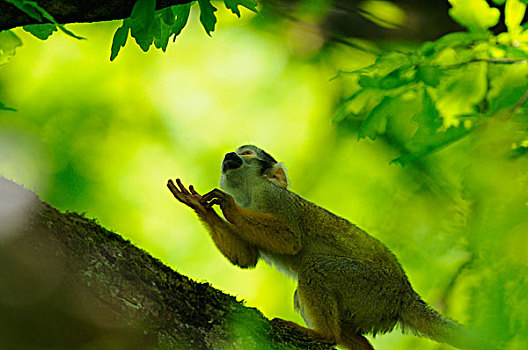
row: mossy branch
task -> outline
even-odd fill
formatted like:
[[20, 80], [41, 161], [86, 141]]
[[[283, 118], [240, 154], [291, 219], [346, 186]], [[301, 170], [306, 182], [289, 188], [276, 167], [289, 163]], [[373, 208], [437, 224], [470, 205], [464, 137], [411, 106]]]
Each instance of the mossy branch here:
[[186, 349], [332, 349], [327, 345], [321, 344], [299, 330], [268, 321], [257, 309], [245, 307], [243, 303], [205, 283], [198, 283], [178, 273], [116, 234], [103, 228], [94, 221], [76, 213], [62, 213], [38, 199], [35, 194], [0, 176], [0, 297], [0, 338], [5, 348], [68, 348], [131, 349], [141, 348]]

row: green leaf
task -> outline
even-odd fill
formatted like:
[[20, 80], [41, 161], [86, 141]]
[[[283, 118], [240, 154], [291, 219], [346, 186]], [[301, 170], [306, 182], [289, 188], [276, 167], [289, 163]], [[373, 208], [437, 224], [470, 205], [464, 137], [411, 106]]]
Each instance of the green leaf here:
[[487, 96], [487, 100], [489, 105], [488, 114], [492, 115], [498, 111], [512, 108], [520, 99], [527, 90], [528, 88], [528, 64], [524, 63], [525, 64], [508, 65], [492, 66], [490, 69], [490, 88]]
[[509, 32], [514, 34], [521, 33], [522, 29], [521, 23], [524, 17], [526, 10], [526, 4], [521, 2], [520, 0], [508, 0], [506, 3], [504, 12], [505, 14], [505, 23], [507, 27]]
[[77, 39], [86, 39], [84, 38], [76, 35], [72, 32], [70, 30], [66, 29], [64, 25], [60, 24], [45, 10], [39, 6], [35, 5], [38, 10], [42, 13], [43, 18], [44, 18], [48, 20], [54, 24], [62, 31], [69, 36], [70, 36]]
[[422, 97], [422, 109], [418, 113], [413, 116], [412, 120], [418, 124], [418, 128], [412, 138], [411, 142], [416, 146], [423, 148], [427, 146], [431, 139], [431, 136], [443, 125], [442, 120], [437, 109], [426, 88], [424, 87]]
[[117, 29], [114, 35], [111, 48], [111, 53], [110, 60], [113, 61], [117, 56], [121, 48], [124, 47], [127, 41], [128, 36], [130, 27], [129, 28], [129, 23], [128, 19], [124, 19], [123, 22], [122, 26]]
[[48, 20], [52, 23], [56, 25], [60, 30], [69, 36], [81, 40], [86, 38], [82, 37], [76, 35], [72, 32], [70, 30], [66, 29], [64, 25], [60, 24], [45, 10], [39, 6], [38, 5], [34, 5], [42, 14], [43, 18], [47, 19]]
[[417, 69], [416, 77], [425, 84], [429, 86], [436, 87], [440, 84], [441, 81], [447, 74], [445, 69], [435, 66], [429, 66], [419, 66]]
[[185, 26], [188, 20], [190, 12], [191, 4], [192, 3], [188, 3], [186, 4], [178, 5], [173, 7], [174, 11], [176, 15], [176, 19], [171, 29], [171, 30], [174, 35], [173, 41], [175, 41], [177, 36], [181, 33], [182, 30]]
[[5, 1], [12, 4], [32, 18], [38, 20], [38, 21], [42, 21], [42, 17], [39, 10], [38, 11], [39, 5], [35, 2], [28, 1], [24, 0], [3, 0]]
[[390, 97], [385, 97], [370, 113], [361, 125], [359, 129], [358, 138], [361, 139], [367, 137], [373, 140], [380, 134], [385, 133], [387, 126], [388, 119], [394, 111], [393, 107], [394, 98]]
[[76, 35], [72, 32], [70, 30], [66, 29], [64, 25], [58, 23], [46, 10], [39, 6], [37, 2], [33, 1], [23, 0], [4, 0], [7, 2], [11, 3], [31, 17], [42, 22], [44, 18], [52, 23], [62, 31], [66, 34], [74, 38], [79, 39], [83, 39], [85, 38]]
[[70, 36], [76, 39], [83, 40], [86, 38], [79, 36], [78, 36], [69, 30], [63, 25], [56, 22], [53, 23], [61, 30], [61, 31], [69, 36]]
[[227, 9], [229, 9], [235, 14], [239, 17], [241, 16], [240, 11], [237, 6], [242, 6], [256, 13], [257, 13], [257, 2], [254, 0], [224, 0], [225, 5]]
[[41, 24], [38, 24], [22, 26], [24, 30], [30, 33], [34, 36], [42, 40], [46, 40], [47, 38], [53, 34], [53, 32], [57, 31], [57, 27], [55, 24], [49, 23], [45, 23]]
[[159, 32], [156, 28], [156, 33], [154, 41], [154, 45], [165, 52], [170, 38], [174, 34], [174, 41], [177, 35], [179, 35], [181, 31], [186, 24], [189, 16], [191, 3], [171, 7], [156, 12], [156, 16], [160, 17], [159, 25], [160, 23]]
[[115, 32], [111, 50], [111, 61], [115, 59], [121, 48], [125, 46], [129, 31], [143, 51], [148, 51], [153, 42], [155, 47], [166, 51], [170, 37], [173, 36], [175, 40], [187, 23], [190, 13], [191, 3], [173, 6], [155, 11], [155, 1], [151, 0], [139, 0], [134, 6], [131, 16], [123, 21], [123, 25]]
[[358, 135], [358, 140], [367, 137], [373, 140], [375, 140], [377, 136], [385, 133], [390, 119], [395, 119], [406, 107], [400, 98], [401, 94], [395, 97], [385, 96], [377, 106], [372, 109], [359, 128]]
[[491, 33], [483, 32], [476, 33], [466, 32], [453, 32], [445, 35], [439, 39], [433, 42], [427, 42], [418, 50], [418, 54], [426, 57], [431, 56], [447, 48], [459, 47], [468, 46], [479, 40], [489, 40]]
[[407, 138], [410, 138], [414, 129], [409, 128], [410, 122], [410, 116], [415, 115], [421, 106], [419, 96], [415, 87], [399, 90], [399, 93], [392, 96], [385, 95], [381, 102], [374, 107], [360, 126], [358, 132], [358, 139], [368, 137], [373, 140], [379, 135], [387, 133], [391, 135], [401, 135], [408, 134]]
[[463, 123], [457, 126], [452, 126], [444, 130], [442, 118], [436, 106], [427, 89], [424, 87], [422, 91], [421, 104], [421, 109], [411, 118], [418, 126], [414, 134], [408, 147], [410, 151], [402, 156], [391, 161], [391, 163], [398, 163], [403, 166], [417, 159], [424, 157], [445, 147], [452, 143], [457, 141], [470, 133], [474, 129], [465, 127]]
[[200, 8], [200, 20], [207, 34], [210, 36], [210, 33], [215, 30], [215, 25], [217, 21], [216, 17], [214, 13], [217, 9], [211, 4], [210, 0], [197, 0]]
[[5, 64], [11, 57], [15, 55], [16, 51], [16, 48], [22, 45], [21, 40], [10, 30], [0, 31], [0, 65]]
[[471, 133], [475, 128], [470, 128], [466, 129], [463, 124], [456, 127], [452, 126], [445, 131], [433, 134], [426, 144], [423, 144], [422, 147], [412, 152], [407, 153], [391, 161], [390, 163], [398, 163], [403, 166], [404, 166], [413, 161], [438, 151], [443, 148], [461, 139]]
[[350, 116], [365, 118], [377, 104], [378, 105], [385, 96], [384, 92], [380, 90], [369, 88], [358, 90], [358, 91], [343, 101], [338, 111], [334, 121], [337, 122]]
[[497, 45], [496, 47], [501, 50], [503, 50], [505, 54], [508, 58], [515, 59], [520, 59], [527, 60], [528, 58], [528, 54], [524, 49], [524, 45], [519, 45], [521, 46], [517, 47], [510, 45]]
[[174, 6], [171, 6], [158, 11], [157, 13], [160, 17], [163, 23], [169, 26], [171, 26], [174, 24], [176, 15], [175, 16], [174, 10]]
[[131, 34], [144, 52], [148, 51], [154, 39], [154, 35], [151, 30], [155, 19], [154, 17], [156, 0], [137, 0], [132, 10], [130, 18], [130, 24]]
[[133, 8], [130, 16], [130, 20], [139, 24], [143, 24], [143, 27], [148, 28], [153, 20], [154, 16], [155, 8], [156, 4], [156, 0], [137, 0]]
[[479, 62], [464, 65], [459, 68], [450, 71], [449, 79], [442, 80], [437, 90], [437, 99], [436, 106], [440, 112], [444, 119], [444, 126], [458, 125], [459, 121], [458, 116], [463, 115], [471, 115], [477, 113], [477, 106], [485, 99], [487, 91], [487, 63], [483, 62]]
[[155, 36], [154, 40], [154, 44], [156, 48], [161, 49], [165, 52], [171, 35], [171, 26], [167, 25], [162, 19], [160, 22], [160, 26], [159, 35]]
[[153, 42], [156, 38], [160, 38], [161, 34], [161, 25], [163, 21], [162, 21], [160, 16], [155, 15], [153, 20], [151, 24], [150, 31], [153, 37]]
[[401, 74], [405, 75], [405, 71], [413, 64], [408, 55], [405, 55], [397, 53], [378, 57], [373, 65], [364, 68], [358, 71], [359, 77], [358, 84], [364, 88], [376, 88], [381, 87], [385, 89], [391, 89], [406, 83], [407, 82], [400, 83], [399, 80]]
[[394, 89], [411, 83], [415, 81], [415, 72], [414, 68], [409, 63], [403, 66], [396, 69], [385, 76], [377, 75], [370, 76], [365, 74], [361, 75], [358, 82], [360, 86], [365, 88], [369, 87], [378, 88], [386, 90]]
[[500, 17], [500, 12], [498, 9], [490, 7], [488, 3], [484, 0], [448, 0], [452, 6], [447, 13], [457, 22], [472, 32], [480, 32], [487, 31], [487, 29], [498, 24]]

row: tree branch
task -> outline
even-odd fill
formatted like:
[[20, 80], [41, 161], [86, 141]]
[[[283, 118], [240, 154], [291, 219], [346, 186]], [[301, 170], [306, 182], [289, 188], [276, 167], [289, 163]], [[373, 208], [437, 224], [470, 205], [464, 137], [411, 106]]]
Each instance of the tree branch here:
[[205, 283], [198, 283], [176, 272], [114, 233], [107, 231], [95, 222], [75, 213], [62, 213], [38, 199], [35, 194], [0, 176], [0, 282], [0, 338], [5, 348], [108, 348], [218, 349], [332, 349], [327, 345], [322, 344], [297, 329], [269, 321], [257, 309], [245, 307], [242, 303]]
[[[97, 1], [83, 0], [38, 0], [38, 4], [52, 15], [58, 23], [94, 22], [107, 21], [121, 19], [129, 17], [136, 0], [102, 0]], [[0, 31], [26, 25], [42, 23], [28, 16], [13, 5], [2, 0], [0, 0]], [[170, 6], [188, 3], [195, 0], [156, 0], [156, 6], [158, 10]]]

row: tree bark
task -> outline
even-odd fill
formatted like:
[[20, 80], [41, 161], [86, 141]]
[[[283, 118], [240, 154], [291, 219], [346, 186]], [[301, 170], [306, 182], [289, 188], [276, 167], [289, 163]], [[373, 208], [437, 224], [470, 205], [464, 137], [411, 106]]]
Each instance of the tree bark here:
[[245, 307], [243, 303], [205, 283], [198, 283], [176, 272], [120, 236], [101, 227], [95, 221], [73, 212], [62, 213], [38, 199], [35, 194], [0, 176], [0, 342], [3, 348], [69, 348], [126, 349], [146, 348], [167, 349], [331, 349], [329, 345], [322, 344], [296, 328], [267, 320], [258, 309]]
[[[334, 0], [328, 5], [326, 18], [320, 25], [323, 32], [327, 35], [329, 41], [335, 40], [335, 36], [340, 37], [357, 37], [372, 40], [385, 39], [396, 40], [413, 40], [417, 41], [434, 40], [449, 32], [464, 30], [461, 26], [454, 22], [448, 15], [449, 4], [445, 1], [401, 0], [392, 1], [405, 12], [407, 19], [400, 27], [388, 29], [380, 26], [365, 18], [358, 8], [359, 0]], [[37, 0], [38, 4], [49, 12], [59, 23], [96, 22], [122, 19], [129, 17], [136, 0], [109, 0], [105, 1], [71, 0]], [[25, 25], [42, 23], [25, 14], [10, 3], [0, 0], [0, 31]], [[294, 0], [287, 1], [279, 0], [264, 0], [259, 2], [259, 9], [268, 15], [273, 14], [290, 18], [297, 12], [302, 1]], [[157, 10], [170, 6], [191, 2], [196, 0], [156, 0]], [[502, 19], [500, 24], [492, 30], [497, 33], [505, 30]]]
[[[358, 9], [359, 0], [334, 0], [329, 4], [327, 17], [321, 25], [322, 31], [330, 35], [328, 40], [332, 41], [332, 34], [344, 37], [355, 37], [378, 40], [377, 39], [433, 40], [445, 34], [453, 31], [462, 30], [460, 26], [450, 19], [447, 12], [449, 5], [446, 1], [400, 0], [393, 0], [406, 13], [407, 19], [405, 24], [395, 29], [388, 29], [377, 25], [364, 17]], [[103, 1], [73, 0], [37, 0], [38, 4], [52, 15], [59, 23], [96, 22], [121, 19], [129, 17], [136, 0], [107, 0]], [[0, 0], [0, 31], [25, 25], [42, 23], [25, 14], [10, 3]], [[276, 15], [290, 17], [298, 11], [301, 1], [265, 0], [259, 2], [259, 8], [268, 14], [272, 13]], [[156, 0], [157, 9], [194, 1], [195, 0]], [[502, 23], [497, 29], [504, 30]]]

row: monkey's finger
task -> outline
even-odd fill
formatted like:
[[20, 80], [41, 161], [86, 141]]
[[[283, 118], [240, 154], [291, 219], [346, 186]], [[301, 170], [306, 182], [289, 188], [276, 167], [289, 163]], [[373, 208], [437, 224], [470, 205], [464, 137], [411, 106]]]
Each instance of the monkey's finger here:
[[190, 192], [196, 197], [200, 199], [203, 197], [200, 195], [199, 194], [195, 189], [193, 185], [190, 185], [189, 188]]
[[177, 184], [180, 189], [180, 191], [184, 194], [188, 195], [190, 194], [183, 184], [182, 183], [180, 179], [178, 177], [176, 180]]
[[207, 202], [213, 198], [212, 194], [210, 192], [205, 194], [202, 197], [203, 201]]
[[175, 198], [181, 202], [183, 201], [183, 197], [182, 194], [174, 184], [175, 183], [171, 182], [167, 184], [167, 186], [172, 193]]
[[208, 201], [213, 198], [218, 197], [222, 192], [216, 188], [212, 190], [204, 195], [203, 194], [203, 199], [207, 201]]
[[176, 188], [176, 187], [171, 179], [169, 179], [167, 185], [167, 186], [169, 189], [175, 196], [181, 192]]
[[172, 193], [175, 198], [179, 201], [185, 204], [187, 204], [185, 200], [183, 199], [182, 194], [176, 187], [172, 181], [173, 180], [169, 180], [167, 184], [167, 186]]
[[214, 199], [208, 203], [210, 206], [211, 207], [216, 204], [216, 205], [220, 205], [220, 202], [216, 199]]

